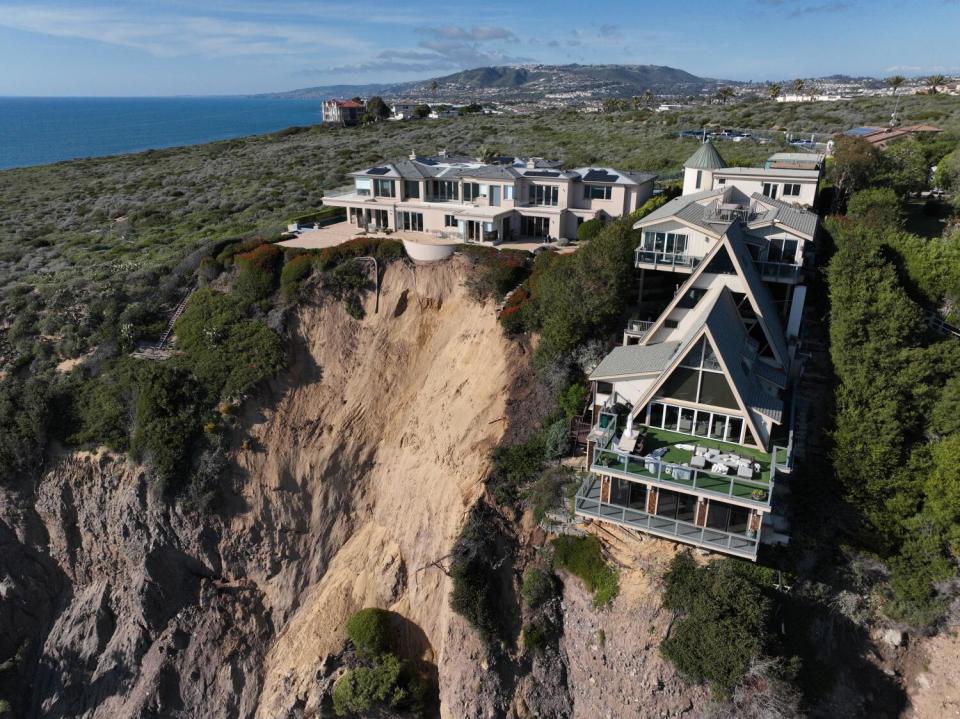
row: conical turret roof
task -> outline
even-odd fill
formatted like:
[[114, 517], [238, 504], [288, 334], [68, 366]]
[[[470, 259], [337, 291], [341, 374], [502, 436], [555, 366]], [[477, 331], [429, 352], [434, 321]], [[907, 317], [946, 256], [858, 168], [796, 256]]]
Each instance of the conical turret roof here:
[[684, 164], [685, 168], [704, 170], [713, 170], [727, 167], [725, 162], [708, 138], [700, 147]]

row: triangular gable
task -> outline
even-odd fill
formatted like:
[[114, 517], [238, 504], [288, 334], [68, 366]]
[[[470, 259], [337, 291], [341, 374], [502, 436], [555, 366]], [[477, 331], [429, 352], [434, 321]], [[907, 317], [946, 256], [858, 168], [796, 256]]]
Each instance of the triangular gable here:
[[[718, 242], [699, 263], [680, 287], [666, 308], [642, 338], [639, 344], [649, 344], [674, 309], [716, 258], [725, 252], [736, 273], [743, 282], [745, 293], [771, 347], [777, 360], [784, 369], [789, 366], [789, 358], [784, 333], [768, 290], [757, 272], [752, 260], [745, 249], [742, 255], [735, 250], [732, 239], [728, 233], [722, 236]], [[699, 301], [704, 303], [706, 296]]]
[[763, 446], [761, 439], [769, 434], [760, 431], [757, 416], [748, 405], [745, 400], [748, 389], [745, 385], [742, 369], [733, 363], [739, 362], [739, 356], [731, 356], [730, 347], [735, 338], [729, 337], [724, 341], [720, 341], [709, 331], [710, 317], [714, 315], [718, 307], [725, 303], [727, 307], [728, 317], [734, 317], [741, 333], [739, 338], [741, 342], [746, 335], [728, 288], [724, 289], [713, 298], [708, 319], [689, 338], [658, 379], [644, 393], [634, 406], [638, 410], [649, 404], [685, 358], [691, 349], [695, 348], [702, 337], [707, 337], [713, 351], [719, 362], [723, 374], [733, 393], [737, 406], [758, 446]]

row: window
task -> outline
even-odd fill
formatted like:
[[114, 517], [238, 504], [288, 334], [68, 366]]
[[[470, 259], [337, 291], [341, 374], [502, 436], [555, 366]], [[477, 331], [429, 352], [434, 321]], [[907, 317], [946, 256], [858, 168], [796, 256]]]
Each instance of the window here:
[[725, 247], [721, 247], [705, 269], [704, 272], [708, 274], [735, 274], [734, 266]]
[[514, 185], [505, 185], [504, 188], [504, 199], [514, 200]]
[[659, 391], [662, 396], [674, 399], [691, 402], [696, 402], [700, 374], [698, 370], [682, 367], [677, 367], [663, 385]]
[[762, 194], [776, 200], [778, 186], [774, 183], [763, 183], [763, 189]]
[[536, 205], [557, 206], [559, 199], [559, 187], [547, 185], [531, 185], [530, 190], [530, 199], [531, 203]]
[[684, 401], [693, 402], [731, 409], [739, 408], [725, 375], [721, 372], [719, 362], [710, 344], [705, 337], [701, 337], [697, 344], [682, 358], [679, 365], [662, 386], [660, 392], [662, 396]]
[[376, 196], [389, 197], [395, 197], [395, 184], [393, 180], [375, 179], [374, 182], [374, 193]]
[[453, 215], [444, 215], [444, 227], [457, 227], [458, 223], [456, 217]]
[[549, 226], [550, 222], [549, 218], [531, 217], [521, 216], [521, 226], [520, 231], [522, 236], [541, 238], [549, 236]]
[[786, 197], [787, 196], [796, 197], [800, 195], [800, 191], [801, 185], [797, 183], [791, 184], [784, 184], [783, 186], [782, 195]]
[[702, 180], [702, 172], [701, 170], [697, 170], [696, 177], [696, 182], [695, 186], [696, 190], [701, 188]]
[[726, 183], [726, 178], [718, 178], [717, 183], [719, 185], [725, 185]]
[[722, 413], [702, 409], [694, 410], [654, 401], [650, 404], [647, 425], [651, 427], [665, 429], [737, 444], [743, 444], [742, 438], [744, 423], [742, 418]]
[[666, 319], [664, 322], [664, 328], [669, 329], [674, 329], [678, 327], [678, 320], [672, 319]]
[[646, 511], [646, 500], [647, 490], [645, 485], [636, 482], [615, 478], [611, 478], [611, 494], [610, 503], [631, 508], [644, 512]]
[[644, 232], [643, 250], [646, 252], [654, 252], [666, 256], [684, 256], [686, 252], [688, 239], [687, 235], [683, 234], [667, 232]]
[[456, 181], [436, 180], [432, 180], [433, 199], [441, 201], [456, 200], [459, 198], [459, 186]]
[[657, 503], [657, 516], [688, 522], [693, 522], [697, 500], [695, 496], [668, 490], [660, 490]]
[[768, 251], [768, 261], [778, 263], [795, 264], [798, 245], [798, 241], [793, 239], [772, 239], [769, 244]]
[[470, 201], [480, 196], [480, 187], [479, 183], [468, 183], [463, 184], [463, 199], [466, 201]]
[[357, 178], [355, 181], [356, 192], [358, 196], [370, 196], [372, 188], [372, 183], [370, 179], [366, 178]]
[[404, 195], [408, 198], [420, 198], [420, 183], [417, 181], [404, 180]]
[[711, 529], [733, 533], [742, 533], [746, 531], [750, 510], [742, 507], [733, 506], [710, 500], [706, 526]]
[[419, 232], [423, 232], [423, 215], [419, 213], [403, 211], [398, 214], [398, 229]]
[[612, 196], [612, 186], [590, 185], [584, 185], [584, 199], [604, 199], [609, 200]]

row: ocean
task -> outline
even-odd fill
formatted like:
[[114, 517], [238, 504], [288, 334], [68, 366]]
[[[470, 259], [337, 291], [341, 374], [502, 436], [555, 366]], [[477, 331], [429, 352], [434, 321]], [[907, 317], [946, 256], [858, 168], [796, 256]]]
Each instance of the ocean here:
[[318, 124], [321, 120], [321, 100], [226, 97], [166, 98], [20, 98], [0, 97], [0, 169], [51, 163], [69, 159], [110, 155], [207, 142], [275, 131], [291, 126]]

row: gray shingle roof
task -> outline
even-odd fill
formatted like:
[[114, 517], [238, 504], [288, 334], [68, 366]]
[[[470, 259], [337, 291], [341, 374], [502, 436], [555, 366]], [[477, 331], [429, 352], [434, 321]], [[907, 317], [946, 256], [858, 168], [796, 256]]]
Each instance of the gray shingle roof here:
[[707, 140], [698, 149], [684, 164], [684, 168], [707, 170], [713, 170], [727, 167], [725, 162], [711, 142]]
[[747, 406], [778, 423], [782, 421], [783, 401], [767, 393], [760, 384], [756, 373], [749, 369], [742, 357], [746, 345], [747, 333], [739, 314], [730, 290], [725, 286], [718, 295], [706, 319], [707, 327], [738, 394]]
[[765, 226], [771, 224], [779, 224], [795, 230], [811, 237], [815, 234], [820, 217], [815, 213], [792, 205], [777, 199], [772, 199], [760, 193], [754, 193], [751, 198], [768, 209], [767, 211], [748, 224], [750, 228]]
[[590, 380], [600, 380], [627, 377], [661, 372], [667, 366], [681, 342], [664, 342], [653, 345], [629, 345], [615, 347], [601, 362], [590, 375]]
[[[653, 222], [672, 218], [684, 208], [701, 200], [713, 197], [717, 197], [723, 194], [723, 189], [718, 189], [714, 190], [704, 190], [699, 192], [682, 195], [671, 200], [658, 209], [652, 212], [634, 223], [633, 228], [637, 229]], [[702, 218], [703, 210], [703, 206], [697, 205]]]

